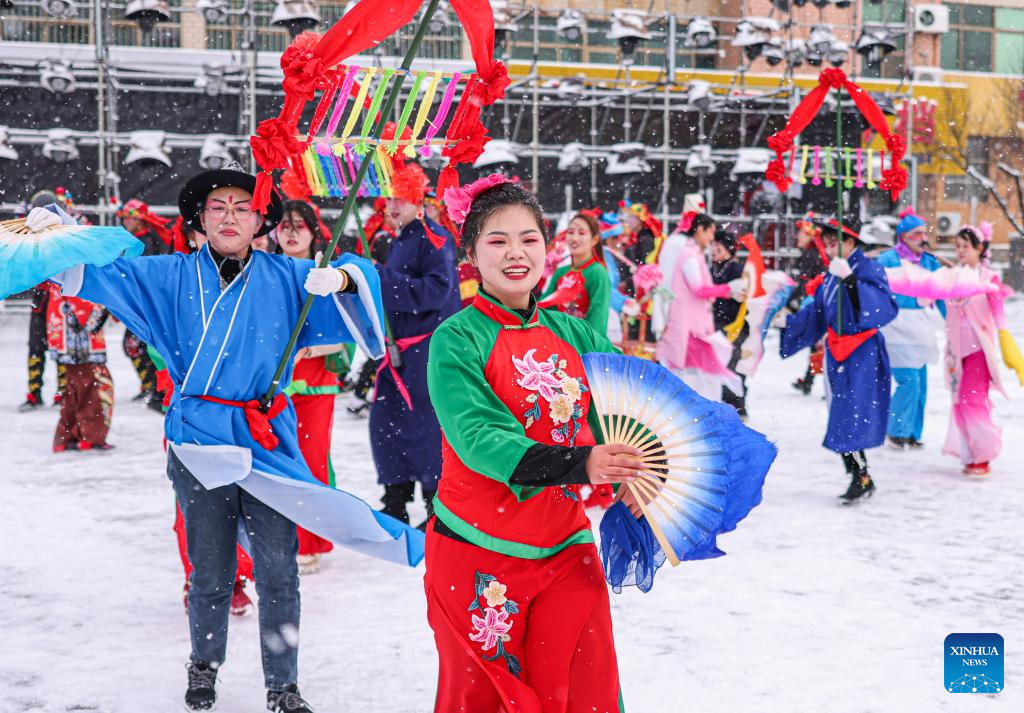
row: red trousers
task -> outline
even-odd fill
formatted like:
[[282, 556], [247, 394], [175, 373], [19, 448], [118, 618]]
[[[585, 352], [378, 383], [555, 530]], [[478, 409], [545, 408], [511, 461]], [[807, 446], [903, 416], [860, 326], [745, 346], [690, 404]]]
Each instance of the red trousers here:
[[547, 559], [533, 560], [506, 556], [437, 534], [431, 525], [427, 533], [425, 587], [428, 606], [428, 620], [434, 632], [440, 663], [435, 713], [614, 713], [621, 710], [618, 672], [613, 640], [608, 592], [597, 548], [592, 544], [574, 545]]
[[[187, 553], [187, 538], [180, 506], [176, 506], [176, 518], [173, 528], [176, 534], [180, 557], [183, 565], [186, 583], [188, 583], [192, 568]], [[254, 582], [253, 573], [253, 564], [251, 558], [240, 545], [236, 545], [237, 566], [236, 581], [244, 579]]]
[[105, 364], [66, 365], [66, 381], [58, 424], [54, 436], [53, 447], [55, 451], [63, 450], [72, 444], [84, 448], [105, 444], [110, 427], [114, 398], [113, 384], [109, 370]]
[[[330, 484], [330, 476], [328, 464], [330, 453], [331, 434], [335, 397], [331, 395], [294, 395], [292, 401], [296, 412], [298, 441], [304, 459], [314, 476], [323, 483]], [[329, 552], [334, 548], [332, 543], [298, 526], [299, 555], [317, 554]]]

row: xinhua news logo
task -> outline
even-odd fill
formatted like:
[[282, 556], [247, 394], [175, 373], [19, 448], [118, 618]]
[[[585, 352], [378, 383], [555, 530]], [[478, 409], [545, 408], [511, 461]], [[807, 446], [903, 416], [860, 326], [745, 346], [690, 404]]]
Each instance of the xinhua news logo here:
[[944, 644], [944, 686], [947, 691], [953, 693], [999, 693], [1004, 687], [1004, 641], [1001, 635], [993, 633], [954, 633], [946, 637]]

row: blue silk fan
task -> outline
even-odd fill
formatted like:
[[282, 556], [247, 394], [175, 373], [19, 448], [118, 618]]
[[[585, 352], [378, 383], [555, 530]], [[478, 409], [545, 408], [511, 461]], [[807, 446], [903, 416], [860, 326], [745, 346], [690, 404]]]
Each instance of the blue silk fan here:
[[134, 258], [143, 252], [143, 244], [122, 227], [63, 225], [51, 226], [37, 233], [26, 228], [24, 219], [0, 220], [0, 300], [28, 289], [69, 268], [82, 264], [105, 265], [122, 256]]
[[609, 508], [600, 525], [602, 557], [608, 581], [617, 592], [625, 585], [635, 585], [647, 592], [653, 583], [654, 572], [667, 560], [675, 567], [682, 561], [712, 558], [726, 554], [716, 546], [716, 536], [731, 531], [761, 500], [761, 492], [766, 475], [776, 456], [776, 447], [761, 434], [745, 426], [732, 407], [702, 398], [669, 370], [654, 362], [616, 354], [590, 353], [583, 359], [603, 442], [629, 445], [641, 451], [640, 469], [642, 476], [626, 485], [644, 513], [638, 521], [621, 501]]

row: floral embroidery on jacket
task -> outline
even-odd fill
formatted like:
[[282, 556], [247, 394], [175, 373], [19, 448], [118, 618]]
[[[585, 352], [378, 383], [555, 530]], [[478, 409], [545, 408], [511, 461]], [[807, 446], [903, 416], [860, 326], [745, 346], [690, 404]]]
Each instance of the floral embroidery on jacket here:
[[568, 375], [565, 371], [568, 362], [553, 353], [548, 359], [538, 362], [534, 357], [536, 349], [530, 349], [522, 358], [512, 357], [513, 364], [521, 376], [515, 382], [520, 386], [533, 392], [526, 397], [527, 408], [523, 415], [527, 429], [542, 418], [541, 404], [538, 395], [548, 403], [548, 414], [555, 427], [549, 432], [553, 442], [560, 445], [574, 446], [576, 437], [580, 430], [583, 415], [581, 402], [582, 394], [588, 391], [581, 378]]
[[[509, 616], [519, 613], [518, 604], [506, 597], [507, 587], [499, 582], [493, 575], [475, 572], [475, 595], [468, 608], [469, 612], [480, 611], [484, 616], [471, 615], [473, 630], [469, 635], [470, 640], [481, 644], [484, 660], [493, 661], [501, 658], [511, 674], [518, 678], [521, 671], [521, 665], [517, 657], [507, 651], [504, 645], [511, 640], [510, 631], [514, 623]], [[495, 648], [495, 653], [489, 657], [486, 653]], [[486, 608], [480, 603], [481, 597], [486, 602]]]

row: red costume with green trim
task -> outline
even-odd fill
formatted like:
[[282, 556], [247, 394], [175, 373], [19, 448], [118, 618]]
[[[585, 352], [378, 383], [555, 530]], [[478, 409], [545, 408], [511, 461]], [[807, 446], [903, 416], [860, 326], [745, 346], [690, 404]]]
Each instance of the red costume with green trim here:
[[505, 710], [511, 713], [557, 713], [619, 710], [620, 699], [607, 590], [589, 521], [579, 497], [579, 484], [538, 487], [512, 482], [528, 452], [539, 445], [571, 447], [593, 445], [589, 387], [580, 354], [615, 351], [610, 342], [583, 321], [555, 311], [533, 309], [528, 318], [508, 310], [481, 291], [469, 307], [450, 318], [435, 331], [431, 341], [428, 368], [429, 391], [442, 429], [443, 466], [433, 521], [427, 535], [425, 584], [429, 618], [441, 657], [436, 712]]
[[569, 265], [559, 267], [552, 276], [539, 304], [543, 308], [552, 308], [578, 318], [585, 319], [598, 334], [606, 336], [610, 304], [611, 286], [606, 266], [595, 256], [579, 268]]
[[[296, 414], [299, 448], [307, 465], [314, 476], [323, 483], [334, 486], [332, 472], [330, 466], [330, 450], [335, 396], [340, 392], [337, 375], [326, 368], [326, 356], [314, 356], [299, 360], [294, 366], [291, 383], [286, 391], [291, 398]], [[333, 549], [333, 543], [297, 525], [300, 555], [319, 554], [329, 552]]]

